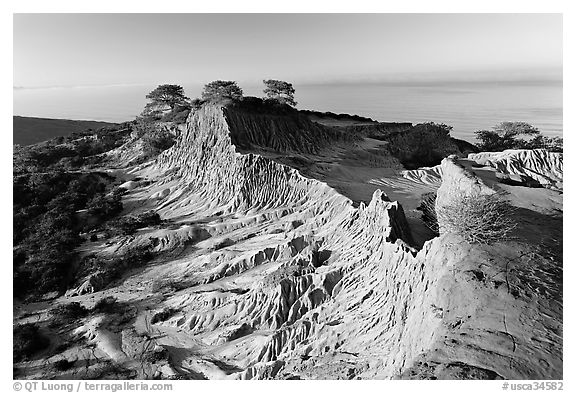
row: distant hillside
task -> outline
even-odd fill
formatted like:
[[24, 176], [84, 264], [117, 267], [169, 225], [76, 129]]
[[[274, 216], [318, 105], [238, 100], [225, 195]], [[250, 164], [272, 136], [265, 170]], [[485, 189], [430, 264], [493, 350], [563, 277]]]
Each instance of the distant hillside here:
[[95, 121], [75, 120], [55, 119], [13, 116], [13, 117], [13, 144], [28, 145], [44, 141], [59, 136], [64, 136], [69, 135], [75, 132], [83, 131], [91, 128], [96, 129], [108, 126], [115, 125], [114, 123]]

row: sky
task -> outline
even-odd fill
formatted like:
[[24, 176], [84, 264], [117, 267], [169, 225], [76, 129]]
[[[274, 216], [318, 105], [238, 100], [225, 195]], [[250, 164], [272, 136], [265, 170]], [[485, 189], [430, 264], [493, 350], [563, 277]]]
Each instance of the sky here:
[[14, 14], [14, 88], [23, 88], [128, 85], [172, 83], [185, 84], [203, 84], [216, 79], [236, 80], [241, 83], [257, 83], [264, 79], [274, 78], [301, 84], [377, 81], [387, 82], [477, 80], [560, 80], [562, 76], [562, 14]]

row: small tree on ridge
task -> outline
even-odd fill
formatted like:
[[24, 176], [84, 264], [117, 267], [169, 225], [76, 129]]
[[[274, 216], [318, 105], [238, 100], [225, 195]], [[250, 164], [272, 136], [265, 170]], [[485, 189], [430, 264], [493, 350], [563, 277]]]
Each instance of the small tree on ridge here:
[[241, 88], [237, 85], [235, 81], [229, 81], [217, 80], [209, 83], [205, 85], [202, 94], [202, 99], [208, 101], [217, 102], [228, 99], [233, 100], [240, 100], [243, 96], [243, 92]]
[[556, 137], [552, 138], [541, 135], [541, 132], [533, 126], [525, 122], [503, 122], [493, 127], [493, 130], [480, 130], [475, 132], [476, 138], [480, 141], [476, 144], [481, 151], [502, 151], [508, 149], [534, 149], [543, 148], [552, 151], [562, 151], [562, 138]]
[[163, 105], [167, 105], [171, 111], [175, 109], [176, 105], [186, 105], [188, 98], [184, 94], [184, 88], [178, 85], [165, 84], [159, 86], [148, 94], [146, 96], [147, 100], [148, 99], [152, 101], [146, 106], [152, 105], [156, 106]]
[[295, 90], [292, 84], [284, 81], [269, 79], [271, 80], [262, 80], [266, 87], [264, 90], [267, 99], [273, 100], [283, 104], [286, 104], [295, 107], [298, 103], [294, 100], [294, 96]]

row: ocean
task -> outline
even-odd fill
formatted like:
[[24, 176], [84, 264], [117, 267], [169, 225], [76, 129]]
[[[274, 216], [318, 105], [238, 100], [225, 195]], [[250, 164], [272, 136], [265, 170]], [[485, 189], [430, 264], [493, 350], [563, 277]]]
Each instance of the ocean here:
[[[387, 122], [408, 122], [417, 123], [431, 121], [444, 123], [453, 127], [452, 136], [474, 142], [474, 131], [491, 127], [503, 121], [525, 121], [540, 129], [546, 136], [562, 136], [563, 130], [562, 119], [563, 107], [561, 82], [507, 83], [482, 82], [470, 83], [350, 83], [311, 85], [295, 85], [298, 108], [360, 115]], [[109, 86], [59, 87], [53, 88], [14, 88], [14, 115], [39, 117], [118, 122], [132, 120], [142, 109], [146, 102], [145, 96], [156, 85]], [[190, 98], [200, 96], [201, 85], [183, 85]], [[261, 95], [261, 86], [242, 86], [246, 95]]]

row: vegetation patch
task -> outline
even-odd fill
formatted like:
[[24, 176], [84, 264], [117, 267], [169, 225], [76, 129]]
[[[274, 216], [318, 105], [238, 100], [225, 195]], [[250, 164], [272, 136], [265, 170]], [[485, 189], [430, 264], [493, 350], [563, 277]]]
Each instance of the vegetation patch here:
[[468, 243], [490, 244], [510, 240], [510, 236], [516, 225], [512, 219], [515, 209], [498, 194], [484, 195], [459, 193], [452, 196], [449, 202], [436, 207], [436, 215], [440, 234], [448, 233], [460, 236]]
[[25, 325], [14, 326], [13, 331], [13, 361], [18, 362], [28, 360], [35, 354], [47, 348], [51, 341], [41, 333], [37, 325], [33, 324], [23, 324]]
[[130, 215], [117, 218], [108, 222], [106, 226], [107, 227], [106, 231], [109, 237], [119, 235], [132, 235], [139, 229], [147, 227], [160, 225], [163, 222], [157, 212], [149, 211], [134, 216]]
[[348, 120], [360, 122], [364, 122], [377, 123], [377, 121], [370, 118], [357, 115], [343, 114], [338, 114], [331, 112], [322, 112], [311, 110], [299, 110], [300, 113], [307, 115], [312, 115], [321, 118], [332, 118], [340, 120]]
[[433, 192], [422, 194], [421, 198], [422, 198], [421, 202], [417, 209], [422, 212], [422, 220], [426, 225], [435, 235], [439, 235], [439, 231], [437, 218], [435, 205], [436, 199], [436, 194], [437, 193]]
[[[92, 255], [87, 256], [81, 261], [80, 266], [75, 276], [75, 281], [78, 285], [83, 281], [91, 278], [94, 286], [93, 290], [97, 291], [102, 289], [121, 278], [126, 271], [143, 266], [154, 258], [155, 255], [151, 249], [156, 243], [152, 239], [148, 244], [132, 248], [121, 254], [110, 257], [103, 257]], [[100, 307], [106, 307], [103, 303]]]
[[84, 318], [89, 315], [89, 310], [78, 302], [72, 302], [70, 303], [62, 304], [50, 310], [50, 313], [52, 317], [50, 324], [51, 327], [57, 328], [69, 325], [75, 323], [80, 319]]
[[502, 151], [508, 149], [546, 149], [552, 152], [563, 152], [563, 139], [559, 137], [549, 137], [543, 136], [539, 130], [533, 126], [525, 122], [503, 122], [491, 128], [493, 130], [480, 130], [475, 132], [476, 138], [479, 142], [477, 144], [479, 150], [489, 152]]
[[456, 144], [452, 142], [450, 135], [452, 127], [444, 124], [438, 124], [431, 122], [414, 125], [411, 129], [404, 131], [393, 132], [379, 139], [387, 142], [386, 147], [391, 155], [399, 159], [399, 160], [406, 169], [416, 169], [422, 167], [428, 167], [437, 165], [446, 157], [452, 154], [460, 154], [461, 152]]
[[92, 312], [97, 313], [106, 313], [108, 314], [116, 312], [120, 309], [120, 305], [116, 297], [108, 296], [98, 300], [92, 309]]
[[95, 172], [62, 172], [52, 171], [43, 173], [26, 173], [15, 176], [13, 180], [14, 201], [13, 230], [13, 249], [14, 295], [19, 297], [38, 296], [53, 291], [61, 292], [65, 290], [72, 270], [73, 262], [76, 257], [75, 248], [85, 240], [80, 234], [90, 230], [104, 221], [118, 214], [122, 209], [120, 193], [105, 193], [114, 179], [105, 173]]
[[163, 322], [169, 319], [177, 313], [178, 313], [178, 310], [173, 308], [167, 308], [155, 314], [154, 315], [151, 320], [151, 323], [154, 324], [161, 322]]
[[53, 367], [58, 371], [63, 372], [61, 371], [66, 371], [70, 369], [74, 366], [75, 362], [76, 361], [70, 361], [66, 359], [61, 359], [53, 363]]

